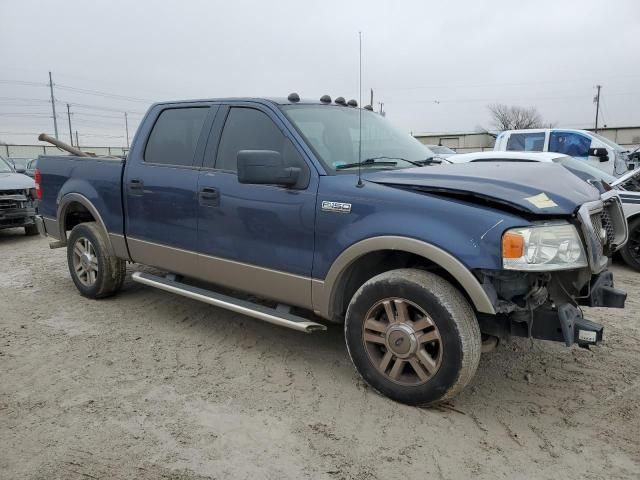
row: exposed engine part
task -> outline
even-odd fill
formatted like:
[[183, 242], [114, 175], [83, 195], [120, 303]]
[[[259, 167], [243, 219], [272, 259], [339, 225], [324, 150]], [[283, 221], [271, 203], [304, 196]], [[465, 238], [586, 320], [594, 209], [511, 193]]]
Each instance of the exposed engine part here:
[[497, 313], [526, 312], [528, 315], [531, 310], [539, 307], [545, 303], [549, 297], [547, 286], [549, 282], [549, 274], [519, 272], [499, 271], [483, 271], [484, 276], [483, 281], [483, 287], [493, 300]]

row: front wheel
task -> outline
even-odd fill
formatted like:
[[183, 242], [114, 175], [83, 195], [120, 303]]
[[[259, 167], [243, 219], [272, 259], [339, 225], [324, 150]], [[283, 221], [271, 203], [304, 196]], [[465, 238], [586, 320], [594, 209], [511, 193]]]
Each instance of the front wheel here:
[[447, 400], [458, 394], [472, 378], [477, 368], [481, 352], [481, 333], [472, 308], [459, 290], [441, 277], [429, 272], [413, 269], [400, 269], [383, 273], [369, 280], [357, 291], [348, 307], [345, 324], [345, 337], [350, 356], [357, 370], [369, 385], [391, 399], [410, 405], [430, 405]]
[[126, 274], [126, 262], [110, 254], [106, 241], [106, 235], [94, 221], [76, 225], [72, 230], [68, 240], [67, 251], [68, 264], [71, 276], [76, 287], [83, 296], [96, 299], [106, 297], [114, 294], [121, 288]]
[[625, 263], [636, 270], [640, 271], [640, 217], [638, 217], [629, 222], [629, 235], [627, 243], [622, 248], [620, 251], [622, 257]]

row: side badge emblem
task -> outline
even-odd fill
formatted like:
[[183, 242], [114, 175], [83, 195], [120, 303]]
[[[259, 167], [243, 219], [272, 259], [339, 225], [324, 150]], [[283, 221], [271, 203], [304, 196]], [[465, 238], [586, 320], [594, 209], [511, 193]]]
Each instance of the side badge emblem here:
[[349, 203], [338, 202], [328, 201], [322, 201], [321, 207], [322, 211], [338, 213], [350, 213], [352, 205]]

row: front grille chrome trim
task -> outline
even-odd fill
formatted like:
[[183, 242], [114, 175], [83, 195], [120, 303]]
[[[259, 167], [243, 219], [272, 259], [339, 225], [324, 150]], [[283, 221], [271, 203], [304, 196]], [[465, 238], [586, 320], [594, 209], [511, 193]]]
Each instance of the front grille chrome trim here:
[[[628, 236], [628, 226], [622, 208], [622, 204], [616, 191], [610, 191], [601, 195], [601, 200], [585, 203], [579, 208], [577, 216], [581, 227], [587, 249], [588, 262], [593, 273], [599, 273], [607, 268], [609, 257], [626, 243]], [[606, 225], [601, 224], [605, 217]], [[596, 232], [596, 228], [601, 229]]]

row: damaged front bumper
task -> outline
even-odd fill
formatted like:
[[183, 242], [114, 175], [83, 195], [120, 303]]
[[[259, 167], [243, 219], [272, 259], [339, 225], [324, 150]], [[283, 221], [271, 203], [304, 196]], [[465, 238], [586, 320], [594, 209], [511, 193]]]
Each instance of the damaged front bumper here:
[[20, 227], [31, 225], [34, 223], [34, 217], [36, 213], [34, 202], [32, 198], [27, 190], [2, 190], [0, 193], [0, 229]]
[[572, 302], [552, 303], [547, 303], [535, 309], [514, 311], [490, 315], [479, 314], [478, 319], [482, 333], [502, 338], [510, 336], [530, 337], [537, 339], [562, 342], [567, 346], [575, 344], [584, 347], [597, 344], [603, 340], [603, 326], [597, 323], [584, 318], [582, 311], [578, 305], [584, 305], [593, 307], [624, 308], [627, 293], [614, 287], [612, 272], [604, 271], [594, 276], [584, 290], [584, 295], [575, 297]]
[[36, 212], [35, 208], [28, 207], [30, 208], [14, 208], [0, 209], [0, 229], [21, 227], [30, 225], [34, 223], [34, 219]]

